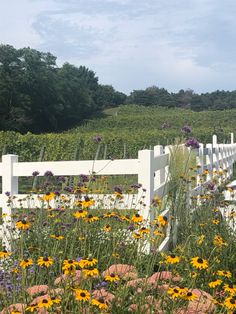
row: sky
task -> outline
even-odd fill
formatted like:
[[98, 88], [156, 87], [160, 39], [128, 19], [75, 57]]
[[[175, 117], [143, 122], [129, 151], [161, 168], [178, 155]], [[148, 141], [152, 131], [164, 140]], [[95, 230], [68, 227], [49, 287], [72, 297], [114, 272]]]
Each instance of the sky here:
[[176, 92], [181, 89], [193, 89], [196, 93], [210, 92], [216, 90], [236, 90], [236, 0], [83, 0], [0, 0], [0, 44], [11, 44], [16, 48], [29, 47], [46, 52], [50, 52], [56, 56], [58, 67], [66, 61], [77, 66], [84, 65], [95, 72], [100, 84], [112, 85], [115, 89], [128, 94], [134, 90], [143, 89], [154, 85], [172, 92]]

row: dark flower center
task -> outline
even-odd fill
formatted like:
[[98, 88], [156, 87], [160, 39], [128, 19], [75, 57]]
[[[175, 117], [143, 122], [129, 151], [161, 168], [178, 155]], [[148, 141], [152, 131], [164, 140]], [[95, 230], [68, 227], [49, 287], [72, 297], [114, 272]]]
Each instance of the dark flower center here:
[[188, 297], [192, 296], [192, 292], [188, 292], [187, 295]]
[[89, 217], [87, 218], [93, 218], [93, 215], [91, 214], [87, 216]]
[[176, 293], [178, 293], [180, 291], [177, 289], [172, 290]]
[[166, 222], [168, 220], [166, 216], [163, 216], [163, 218]]
[[135, 217], [139, 218], [141, 216], [139, 214], [135, 214]]
[[43, 260], [44, 261], [46, 262], [49, 261], [48, 257], [44, 257]]
[[198, 258], [197, 262], [201, 264], [203, 263], [203, 260], [200, 258]]
[[105, 302], [103, 298], [99, 298], [98, 300], [99, 302], [104, 304]]
[[44, 304], [48, 303], [48, 300], [47, 299], [43, 299], [42, 302], [42, 303], [46, 303]]
[[111, 274], [110, 277], [114, 278], [115, 276], [115, 274]]
[[175, 254], [171, 254], [170, 256], [171, 258], [175, 258], [176, 257]]
[[236, 299], [235, 298], [231, 298], [230, 301], [231, 304], [236, 304]]
[[68, 260], [69, 265], [70, 264], [73, 264], [73, 260]]
[[81, 297], [85, 297], [86, 295], [83, 291], [80, 295]]

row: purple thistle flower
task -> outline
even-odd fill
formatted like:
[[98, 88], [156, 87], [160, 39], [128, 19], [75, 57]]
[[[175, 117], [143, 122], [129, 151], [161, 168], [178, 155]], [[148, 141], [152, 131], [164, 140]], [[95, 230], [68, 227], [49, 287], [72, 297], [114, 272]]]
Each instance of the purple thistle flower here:
[[123, 193], [122, 186], [115, 186], [114, 189], [114, 191], [120, 194], [122, 194]]
[[10, 197], [10, 192], [7, 191], [6, 193], [5, 191], [5, 195], [8, 197]]
[[131, 185], [131, 188], [136, 189], [138, 189], [142, 187], [142, 185], [138, 183], [135, 183]]
[[192, 132], [192, 128], [190, 126], [186, 125], [184, 125], [181, 130], [183, 132], [187, 134], [191, 133]]
[[66, 178], [63, 176], [59, 176], [58, 178], [58, 182], [66, 183], [64, 182], [66, 182]]
[[65, 188], [64, 186], [64, 190], [67, 192], [71, 193], [73, 190], [74, 189], [70, 186], [66, 186]]
[[39, 173], [38, 171], [34, 171], [32, 174], [32, 176], [36, 177], [37, 175], [38, 177]]
[[87, 175], [81, 174], [80, 177], [83, 183], [84, 182], [88, 182], [89, 181], [89, 177]]
[[50, 177], [54, 175], [53, 174], [52, 172], [48, 170], [48, 172], [47, 170], [44, 174], [44, 176]]
[[98, 144], [102, 141], [102, 137], [100, 135], [96, 135], [93, 139], [93, 141], [97, 144]]
[[200, 146], [198, 141], [196, 141], [198, 140], [194, 138], [190, 138], [186, 141], [185, 145], [186, 147], [190, 147], [192, 149], [198, 149]]

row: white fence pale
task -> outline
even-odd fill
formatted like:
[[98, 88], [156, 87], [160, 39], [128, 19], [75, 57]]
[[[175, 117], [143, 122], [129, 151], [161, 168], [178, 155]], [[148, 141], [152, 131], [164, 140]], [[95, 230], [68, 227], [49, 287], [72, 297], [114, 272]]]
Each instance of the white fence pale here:
[[[11, 228], [11, 220], [12, 206], [9, 206], [7, 192], [12, 196], [13, 195], [21, 199], [26, 195], [18, 195], [18, 178], [22, 176], [27, 177], [32, 176], [33, 171], [39, 171], [39, 176], [43, 176], [45, 172], [49, 170], [56, 176], [74, 176], [82, 174], [89, 175], [93, 173], [96, 175], [138, 175], [138, 181], [145, 190], [145, 204], [140, 204], [138, 208], [144, 219], [151, 221], [154, 217], [154, 213], [152, 205], [152, 201], [155, 195], [162, 197], [168, 190], [167, 186], [168, 180], [168, 168], [170, 156], [170, 147], [163, 147], [158, 145], [152, 150], [139, 150], [137, 159], [82, 161], [28, 162], [18, 162], [18, 155], [3, 155], [0, 165], [0, 176], [2, 176], [2, 194], [0, 197], [0, 206], [2, 209], [3, 219], [3, 223], [0, 230], [0, 235], [6, 248], [10, 248], [10, 241], [9, 228]], [[213, 142], [205, 146], [201, 143], [199, 148], [196, 152], [196, 163], [200, 166], [197, 179], [197, 185], [191, 192], [192, 195], [199, 195], [201, 191], [200, 175], [208, 168], [209, 172], [206, 181], [212, 180], [212, 171], [217, 170], [221, 168], [227, 170], [226, 176], [229, 178], [233, 175], [233, 164], [236, 159], [236, 145], [233, 141], [233, 134], [231, 134], [231, 144], [217, 144], [217, 136], [213, 136]], [[158, 250], [163, 250], [167, 248], [170, 238], [170, 228], [168, 228], [167, 236]], [[136, 201], [141, 198], [143, 194], [143, 190], [139, 189]], [[162, 214], [168, 216], [168, 209]], [[98, 195], [94, 198], [102, 197]], [[130, 199], [130, 195], [125, 197]], [[130, 206], [133, 206], [131, 201]]]

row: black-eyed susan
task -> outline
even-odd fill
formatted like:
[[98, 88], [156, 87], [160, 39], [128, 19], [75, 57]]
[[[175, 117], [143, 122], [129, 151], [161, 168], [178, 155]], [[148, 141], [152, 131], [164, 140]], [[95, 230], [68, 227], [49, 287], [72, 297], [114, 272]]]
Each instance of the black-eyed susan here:
[[150, 233], [150, 229], [143, 227], [141, 228], [137, 231], [141, 234], [149, 234]]
[[112, 253], [112, 257], [117, 259], [121, 257], [120, 256], [118, 253], [114, 252]]
[[236, 308], [236, 296], [231, 296], [227, 298], [226, 298], [224, 302], [224, 306], [228, 309], [234, 311]]
[[233, 295], [236, 294], [236, 285], [229, 283], [230, 284], [225, 284], [223, 287], [225, 292], [228, 292]]
[[91, 296], [91, 295], [88, 290], [79, 289], [75, 289], [75, 298], [77, 301], [84, 302], [89, 301], [89, 300]]
[[160, 237], [164, 237], [166, 235], [164, 233], [159, 230], [155, 230], [154, 229], [153, 234]]
[[22, 230], [28, 230], [30, 228], [31, 224], [30, 222], [24, 219], [20, 220], [18, 220], [15, 225], [17, 229]]
[[134, 223], [141, 223], [143, 221], [143, 217], [139, 214], [137, 213], [133, 215], [131, 219]]
[[88, 215], [88, 211], [82, 209], [80, 210], [79, 210], [74, 213], [73, 212], [73, 216], [77, 219], [84, 218]]
[[205, 235], [200, 235], [197, 240], [197, 244], [199, 245], [202, 245], [205, 239]]
[[92, 299], [91, 304], [97, 307], [102, 310], [106, 310], [108, 309], [108, 305], [103, 298], [98, 298], [100, 299]]
[[38, 308], [37, 304], [33, 304], [29, 305], [28, 307], [26, 307], [25, 311], [26, 309], [26, 313], [31, 312], [31, 313], [35, 312]]
[[94, 200], [89, 198], [90, 197], [85, 197], [83, 202], [82, 200], [82, 205], [85, 209], [86, 208], [93, 206], [95, 203], [95, 201]]
[[221, 222], [220, 221], [219, 219], [213, 219], [212, 222], [212, 224], [217, 225]]
[[194, 293], [190, 291], [188, 291], [183, 297], [184, 299], [189, 301], [196, 300], [198, 298], [197, 294]]
[[81, 261], [84, 265], [84, 267], [91, 267], [95, 266], [98, 262], [98, 260], [94, 258], [90, 257], [86, 258], [88, 259], [82, 259]]
[[48, 256], [44, 257], [39, 257], [39, 258], [37, 262], [37, 263], [39, 266], [48, 268], [49, 267], [52, 265], [53, 265], [54, 262], [52, 258], [50, 256], [46, 257]]
[[122, 221], [130, 222], [130, 220], [131, 220], [129, 215], [121, 215], [120, 218]]
[[75, 267], [79, 265], [79, 262], [75, 260], [69, 259], [67, 259], [63, 261], [63, 266], [62, 268], [63, 270], [70, 267]]
[[132, 238], [139, 239], [143, 238], [143, 234], [142, 234], [138, 232], [135, 232], [131, 235], [134, 237]]
[[221, 286], [222, 280], [218, 279], [215, 279], [215, 280], [208, 283], [208, 286], [211, 288], [215, 288], [219, 286], [220, 284]]
[[11, 314], [21, 314], [23, 312], [16, 311], [18, 310], [14, 310], [9, 313]]
[[8, 250], [4, 250], [0, 251], [0, 259], [6, 258], [10, 256], [12, 253], [7, 251]]
[[222, 236], [216, 235], [213, 240], [214, 245], [218, 247], [226, 246], [228, 245], [227, 242], [221, 237]]
[[82, 271], [84, 275], [86, 278], [97, 277], [99, 274], [99, 272], [97, 268], [92, 268], [94, 269], [83, 269]]
[[49, 236], [52, 238], [58, 240], [63, 240], [64, 238], [64, 236], [57, 234], [53, 234]]
[[38, 307], [39, 309], [44, 308], [48, 309], [52, 307], [53, 306], [53, 302], [49, 296], [48, 298], [44, 298], [39, 301], [38, 303]]
[[106, 224], [102, 229], [102, 231], [106, 232], [110, 232], [112, 229], [110, 225], [108, 224]]
[[54, 192], [47, 192], [46, 194], [42, 196], [42, 198], [43, 200], [48, 202], [54, 199], [56, 195]]
[[167, 256], [166, 257], [165, 263], [170, 264], [176, 264], [180, 262], [180, 257], [175, 255], [176, 254], [172, 254]]
[[108, 218], [115, 217], [118, 215], [114, 212], [108, 212], [104, 214], [104, 218]]
[[99, 219], [99, 217], [95, 216], [94, 216], [91, 214], [90, 214], [85, 218], [84, 219], [85, 221], [90, 223], [96, 221], [100, 220]]
[[51, 300], [53, 303], [54, 304], [59, 304], [61, 302], [61, 298], [56, 296], [51, 296]]
[[169, 288], [167, 292], [173, 299], [179, 298], [181, 297], [179, 288], [177, 287], [173, 287], [175, 288]]
[[217, 273], [217, 275], [228, 278], [231, 278], [232, 277], [232, 273], [229, 271], [222, 270], [218, 270]]
[[157, 218], [158, 221], [162, 227], [165, 227], [168, 223], [168, 218], [165, 216], [161, 215], [160, 214]]
[[33, 265], [33, 260], [31, 259], [22, 259], [19, 264], [19, 266], [23, 268], [24, 269], [28, 268], [28, 267]]
[[191, 259], [191, 263], [193, 266], [194, 267], [201, 270], [203, 269], [207, 269], [208, 268], [208, 264], [207, 260], [203, 259], [199, 257], [194, 257]]
[[112, 274], [105, 276], [105, 281], [114, 282], [118, 282], [120, 279], [121, 278], [117, 275], [112, 273]]

